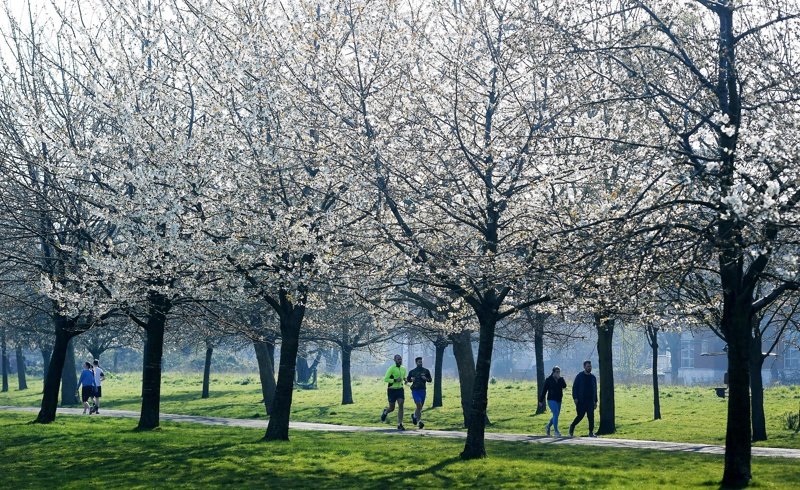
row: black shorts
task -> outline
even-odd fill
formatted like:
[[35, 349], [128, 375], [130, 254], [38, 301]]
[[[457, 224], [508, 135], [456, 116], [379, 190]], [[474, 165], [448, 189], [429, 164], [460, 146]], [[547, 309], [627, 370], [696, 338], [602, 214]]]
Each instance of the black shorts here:
[[393, 403], [400, 399], [404, 399], [404, 388], [394, 389], [388, 388], [387, 393], [388, 403]]
[[98, 399], [99, 398], [102, 396], [102, 388], [101, 386], [97, 386], [95, 389], [95, 395]]
[[91, 386], [82, 386], [81, 393], [82, 397], [82, 401], [85, 402], [89, 401], [90, 398], [94, 396], [95, 387]]

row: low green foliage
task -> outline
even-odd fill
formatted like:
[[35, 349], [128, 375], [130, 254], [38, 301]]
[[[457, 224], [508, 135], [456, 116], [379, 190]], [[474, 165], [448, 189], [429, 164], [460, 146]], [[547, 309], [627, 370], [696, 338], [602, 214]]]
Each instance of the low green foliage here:
[[[442, 488], [446, 487], [587, 488], [643, 488], [716, 487], [722, 473], [722, 456], [636, 450], [578, 447], [565, 445], [487, 442], [488, 460], [460, 461], [457, 456], [464, 442], [456, 440], [373, 434], [346, 434], [293, 431], [289, 443], [265, 443], [260, 430], [164, 423], [161, 431], [134, 432], [135, 420], [100, 417], [61, 416], [52, 425], [29, 425], [30, 414], [0, 413], [0, 459], [8, 464], [0, 475], [0, 488], [267, 488]], [[753, 462], [754, 485], [763, 488], [795, 488], [800, 478], [800, 465], [783, 459], [755, 458]]]
[[[618, 386], [616, 392], [616, 409], [617, 433], [608, 437], [716, 444], [724, 444], [727, 401], [717, 397], [710, 387], [665, 386], [661, 389], [662, 420], [653, 421], [652, 392], [650, 386]], [[266, 417], [257, 374], [217, 374], [212, 377], [209, 399], [200, 399], [202, 374], [164, 373], [161, 412], [239, 418]], [[386, 404], [385, 385], [379, 378], [357, 377], [353, 383], [354, 404], [341, 406], [341, 378], [329, 376], [319, 376], [319, 390], [294, 390], [292, 420], [347, 425], [382, 426], [378, 416]], [[535, 434], [542, 434], [551, 414], [535, 415], [535, 383], [506, 381], [490, 385], [489, 414], [492, 423], [487, 431]], [[786, 427], [785, 413], [796, 411], [800, 397], [800, 386], [782, 386], [765, 389], [765, 410], [769, 440], [756, 444], [762, 446], [800, 448], [800, 435]], [[461, 430], [462, 420], [457, 379], [445, 379], [444, 385], [443, 407], [431, 409], [432, 388], [428, 393], [424, 415], [426, 429]], [[136, 373], [111, 374], [104, 385], [103, 408], [136, 410], [140, 408], [140, 375]], [[7, 393], [0, 393], [0, 405], [39, 406], [41, 393], [36, 388], [21, 392], [13, 389]], [[574, 406], [565, 398], [560, 421], [561, 430], [565, 433], [575, 413]], [[413, 403], [406, 389], [407, 402], [405, 420], [409, 423]], [[578, 427], [576, 435], [589, 432], [585, 419]], [[386, 424], [396, 425], [396, 413], [391, 413]], [[28, 386], [39, 387], [42, 380], [31, 379]]]

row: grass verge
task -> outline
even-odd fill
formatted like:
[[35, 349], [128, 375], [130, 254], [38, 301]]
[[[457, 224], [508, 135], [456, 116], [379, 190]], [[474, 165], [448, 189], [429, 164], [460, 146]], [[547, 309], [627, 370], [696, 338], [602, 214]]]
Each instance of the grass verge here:
[[[6, 470], [0, 473], [0, 488], [217, 488], [221, 487], [304, 488], [470, 487], [565, 488], [653, 488], [718, 487], [723, 465], [721, 456], [636, 450], [577, 447], [562, 445], [488, 442], [489, 459], [462, 462], [457, 456], [463, 445], [462, 441], [377, 434], [345, 434], [292, 431], [290, 443], [263, 443], [261, 430], [164, 423], [161, 431], [142, 433], [134, 432], [135, 420], [62, 416], [53, 425], [30, 425], [31, 414], [1, 413], [0, 418], [0, 457]], [[783, 459], [757, 458], [753, 460], [754, 486], [760, 488], [795, 488], [800, 478], [800, 465]]]

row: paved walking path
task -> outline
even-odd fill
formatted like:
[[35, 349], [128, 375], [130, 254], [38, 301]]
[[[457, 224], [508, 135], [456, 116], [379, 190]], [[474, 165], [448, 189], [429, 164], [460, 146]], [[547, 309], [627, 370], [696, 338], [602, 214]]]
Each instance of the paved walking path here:
[[[486, 440], [532, 443], [578, 445], [585, 446], [655, 450], [675, 452], [688, 452], [724, 455], [724, 447], [715, 445], [611, 438], [565, 437], [561, 438], [531, 435], [487, 432], [485, 436]], [[301, 422], [290, 422], [290, 428], [300, 430], [339, 432], [370, 432], [405, 436], [455, 438], [465, 438], [467, 432], [435, 430], [414, 430], [399, 431], [390, 428], [354, 426]], [[167, 414], [162, 413], [159, 417], [162, 421], [236, 427], [266, 429], [268, 420], [258, 419], [243, 419]], [[800, 459], [800, 449], [773, 448], [767, 447], [752, 447], [752, 456], [779, 457]], [[101, 409], [100, 417], [139, 418], [139, 413], [134, 411]], [[1, 411], [31, 412], [38, 413], [39, 407], [26, 407], [0, 406]], [[59, 408], [58, 413], [65, 415], [82, 415], [82, 408]]]

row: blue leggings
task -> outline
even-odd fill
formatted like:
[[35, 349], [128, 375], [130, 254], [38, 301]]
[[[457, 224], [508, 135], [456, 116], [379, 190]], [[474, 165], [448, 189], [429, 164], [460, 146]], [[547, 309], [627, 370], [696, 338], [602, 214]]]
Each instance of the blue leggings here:
[[558, 420], [560, 412], [561, 407], [561, 403], [554, 400], [547, 400], [548, 405], [552, 413], [551, 419], [548, 423], [548, 426], [553, 426], [556, 433], [560, 433], [558, 426]]

